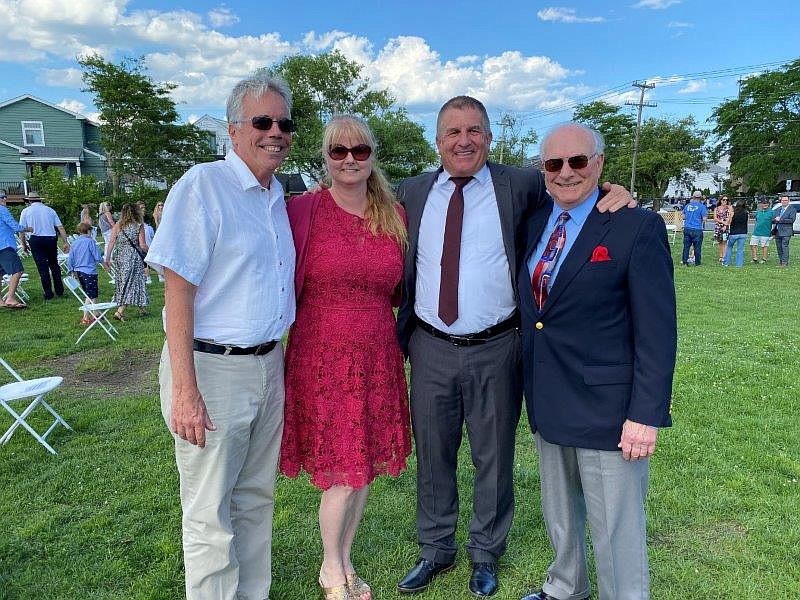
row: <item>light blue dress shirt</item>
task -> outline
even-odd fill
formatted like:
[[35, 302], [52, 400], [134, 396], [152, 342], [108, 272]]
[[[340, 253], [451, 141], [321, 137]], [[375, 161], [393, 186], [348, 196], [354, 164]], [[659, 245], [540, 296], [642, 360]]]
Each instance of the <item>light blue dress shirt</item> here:
[[0, 206], [0, 249], [9, 248], [16, 250], [16, 234], [24, 230], [24, 227], [18, 223], [12, 216], [9, 210], [4, 206]]
[[102, 260], [96, 241], [86, 235], [81, 235], [71, 244], [69, 254], [67, 260], [67, 267], [69, 272], [73, 272], [77, 271], [87, 274], [97, 274], [97, 266]]
[[[564, 247], [554, 268], [548, 283], [548, 290], [552, 289], [560, 268], [570, 251], [586, 220], [596, 204], [599, 194], [599, 190], [595, 190], [585, 201], [568, 211], [570, 218], [565, 224], [566, 238]], [[545, 227], [541, 238], [534, 251], [529, 258], [527, 264], [530, 278], [532, 277], [534, 270], [542, 255], [549, 239], [556, 226], [557, 217], [565, 211], [554, 202], [552, 210]]]

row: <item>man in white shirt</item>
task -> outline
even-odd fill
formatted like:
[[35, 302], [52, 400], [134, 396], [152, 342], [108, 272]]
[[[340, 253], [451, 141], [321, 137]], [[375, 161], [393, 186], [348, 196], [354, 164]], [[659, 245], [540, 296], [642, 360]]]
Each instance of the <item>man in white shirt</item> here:
[[288, 154], [292, 141], [291, 96], [286, 84], [261, 70], [236, 84], [227, 102], [227, 115], [233, 148], [224, 160], [194, 166], [177, 182], [168, 195], [161, 222], [147, 256], [147, 262], [165, 275], [165, 342], [160, 367], [162, 414], [174, 435], [183, 513], [183, 539], [187, 599], [267, 599], [271, 582], [271, 535], [276, 471], [282, 433], [284, 396], [282, 336], [294, 320], [294, 248], [281, 186], [273, 174]]
[[63, 249], [65, 253], [69, 251], [69, 245], [66, 233], [58, 214], [50, 207], [45, 205], [37, 193], [33, 192], [25, 198], [30, 204], [20, 213], [20, 225], [32, 230], [29, 240], [29, 246], [40, 276], [44, 297], [48, 301], [55, 295], [59, 297], [63, 296], [64, 290], [60, 267], [58, 263], [57, 232], [64, 242]]

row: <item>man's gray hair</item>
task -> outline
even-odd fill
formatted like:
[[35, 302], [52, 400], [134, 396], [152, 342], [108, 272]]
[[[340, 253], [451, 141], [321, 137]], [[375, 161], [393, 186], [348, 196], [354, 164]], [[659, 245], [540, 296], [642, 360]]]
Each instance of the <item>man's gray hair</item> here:
[[480, 113], [485, 134], [491, 133], [491, 127], [487, 111], [484, 105], [478, 100], [470, 96], [462, 95], [449, 99], [441, 108], [437, 116], [436, 135], [439, 136], [440, 132], [442, 119], [445, 112], [450, 109], [457, 109], [461, 110], [470, 109], [474, 109]]
[[560, 123], [552, 127], [544, 136], [540, 144], [540, 155], [544, 156], [547, 144], [554, 134], [564, 129], [572, 128], [582, 130], [592, 137], [594, 144], [593, 152], [599, 155], [604, 153], [605, 143], [601, 134], [597, 131], [581, 123], [572, 121]]
[[287, 84], [283, 79], [278, 76], [271, 74], [267, 68], [262, 68], [257, 70], [251, 75], [237, 83], [233, 89], [227, 101], [226, 114], [228, 122], [233, 123], [243, 121], [243, 99], [249, 95], [255, 99], [259, 99], [265, 94], [271, 92], [278, 94], [285, 102], [290, 114], [292, 106], [292, 96]]

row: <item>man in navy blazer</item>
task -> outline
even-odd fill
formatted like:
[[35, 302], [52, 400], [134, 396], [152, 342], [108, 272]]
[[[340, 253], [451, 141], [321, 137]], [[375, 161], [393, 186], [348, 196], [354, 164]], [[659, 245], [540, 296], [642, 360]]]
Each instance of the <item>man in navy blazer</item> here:
[[779, 262], [779, 267], [787, 267], [789, 263], [789, 246], [793, 233], [793, 226], [796, 216], [796, 208], [790, 204], [789, 197], [785, 195], [780, 198], [780, 206], [776, 207], [773, 212], [774, 215], [773, 220], [775, 234], [775, 239]]
[[527, 224], [525, 249], [517, 279], [521, 310], [524, 384], [528, 415], [539, 455], [543, 515], [555, 556], [541, 590], [525, 596], [522, 600], [575, 600], [590, 597], [585, 538], [586, 518], [591, 524], [600, 600], [640, 600], [650, 597], [644, 509], [650, 459], [655, 447], [658, 428], [670, 426], [670, 398], [676, 351], [676, 310], [672, 263], [663, 220], [658, 214], [637, 208], [602, 214], [594, 207], [602, 192], [597, 185], [604, 161], [602, 136], [580, 124], [569, 123], [555, 127], [544, 139], [541, 146], [547, 188], [554, 201], [550, 209], [533, 213]]

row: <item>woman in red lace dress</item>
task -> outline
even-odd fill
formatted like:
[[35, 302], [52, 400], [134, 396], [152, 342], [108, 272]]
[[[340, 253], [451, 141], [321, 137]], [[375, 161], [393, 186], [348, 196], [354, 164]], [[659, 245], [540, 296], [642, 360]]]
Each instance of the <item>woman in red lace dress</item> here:
[[297, 254], [296, 280], [297, 314], [287, 345], [285, 426], [280, 459], [281, 472], [292, 478], [304, 469], [322, 493], [319, 514], [323, 551], [319, 580], [326, 598], [370, 600], [370, 588], [356, 573], [349, 556], [355, 533], [363, 514], [370, 482], [378, 475], [400, 475], [411, 451], [409, 410], [402, 355], [396, 339], [393, 305], [402, 276], [403, 252], [407, 242], [404, 215], [385, 178], [374, 162], [376, 145], [373, 134], [360, 118], [340, 115], [327, 124], [323, 138], [323, 152], [331, 188], [291, 199], [288, 208]]

